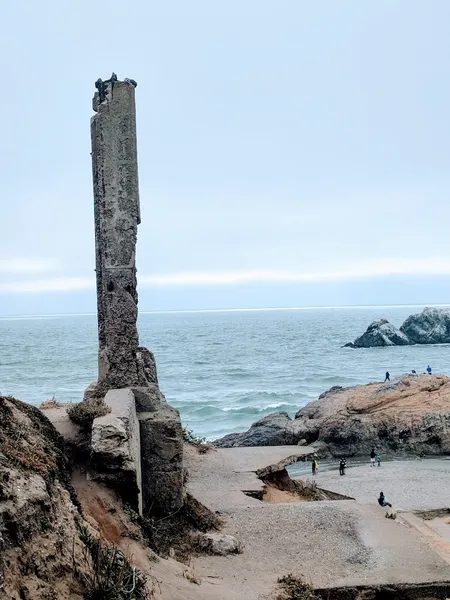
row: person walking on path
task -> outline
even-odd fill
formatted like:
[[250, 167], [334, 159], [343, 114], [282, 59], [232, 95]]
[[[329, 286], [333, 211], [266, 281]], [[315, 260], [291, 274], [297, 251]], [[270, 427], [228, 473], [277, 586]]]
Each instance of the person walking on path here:
[[385, 378], [384, 382], [389, 381], [390, 381], [390, 373], [387, 371], [386, 370]]
[[381, 465], [381, 456], [378, 454], [377, 453], [376, 459], [377, 467], [380, 467]]
[[392, 508], [392, 504], [389, 503], [386, 499], [383, 492], [380, 492], [380, 497], [379, 495], [378, 501], [379, 505], [383, 507], [387, 506], [391, 508]]
[[428, 365], [426, 370], [429, 375], [433, 374], [432, 373], [432, 370], [430, 366], [431, 365]]
[[346, 460], [345, 458], [341, 458], [340, 460], [339, 467], [339, 472], [341, 476], [344, 475], [345, 475], [346, 464]]
[[374, 449], [372, 449], [370, 455], [370, 457], [371, 467], [375, 466], [375, 460], [376, 454]]
[[312, 475], [315, 476], [318, 470], [318, 462], [316, 458], [314, 457], [313, 456], [312, 463]]

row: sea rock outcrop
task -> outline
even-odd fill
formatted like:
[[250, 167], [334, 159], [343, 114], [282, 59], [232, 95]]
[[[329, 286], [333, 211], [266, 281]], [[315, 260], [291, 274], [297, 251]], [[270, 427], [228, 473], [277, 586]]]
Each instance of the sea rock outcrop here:
[[406, 319], [400, 328], [401, 333], [406, 336], [411, 344], [441, 344], [450, 343], [450, 310], [446, 309], [430, 308], [426, 308], [420, 313], [412, 315]]
[[[317, 448], [322, 455], [367, 455], [373, 447], [382, 454], [424, 454], [435, 455], [450, 453], [450, 378], [442, 375], [408, 375], [387, 383], [372, 383], [367, 385], [331, 390], [321, 399], [311, 402], [297, 412], [294, 419], [284, 418], [285, 431], [290, 433], [284, 437], [284, 443], [296, 444], [303, 439]], [[261, 421], [252, 426], [247, 432], [226, 437], [216, 441], [215, 445], [221, 447], [259, 445], [276, 445], [280, 434], [279, 429], [263, 428], [266, 436], [255, 436], [254, 432], [261, 428]], [[264, 418], [265, 422], [280, 422], [279, 412]]]
[[410, 316], [404, 321], [399, 330], [386, 319], [380, 319], [372, 322], [369, 326], [364, 334], [359, 337], [353, 342], [348, 343], [343, 347], [358, 348], [364, 348], [390, 346], [400, 346], [416, 344], [439, 344], [450, 343], [450, 309], [433, 308], [427, 307], [422, 312]]
[[266, 416], [253, 424], [247, 432], [239, 433], [229, 434], [214, 442], [215, 446], [220, 447], [253, 446], [273, 446], [297, 444], [297, 440], [292, 427], [293, 421], [286, 412], [277, 412]]
[[345, 347], [362, 348], [408, 345], [410, 344], [408, 337], [385, 319], [381, 319], [372, 322], [369, 326], [364, 334], [359, 337], [352, 343], [345, 344]]

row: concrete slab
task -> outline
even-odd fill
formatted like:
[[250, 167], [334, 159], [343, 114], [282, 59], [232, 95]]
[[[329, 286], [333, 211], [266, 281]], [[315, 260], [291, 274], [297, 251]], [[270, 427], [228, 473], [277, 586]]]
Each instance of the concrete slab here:
[[286, 446], [270, 447], [249, 447], [222, 449], [214, 449], [205, 454], [201, 455], [186, 446], [185, 459], [189, 473], [188, 490], [201, 502], [214, 510], [226, 511], [230, 508], [251, 505], [257, 506], [260, 501], [245, 495], [242, 490], [262, 490], [263, 484], [256, 474], [257, 471], [271, 465], [278, 463], [291, 457], [288, 462], [292, 462], [303, 459], [312, 453], [311, 449], [307, 447]]
[[443, 458], [439, 459], [420, 459], [405, 461], [395, 461], [383, 462], [381, 467], [372, 467], [368, 464], [353, 467], [350, 460], [345, 476], [339, 476], [337, 461], [334, 469], [330, 471], [321, 468], [315, 478], [317, 485], [354, 498], [359, 502], [375, 504], [380, 491], [384, 492], [389, 501], [397, 511], [428, 510], [450, 507], [450, 485], [449, 481], [450, 465], [450, 460]]
[[[443, 554], [438, 552], [423, 537], [419, 531], [399, 519], [395, 521], [385, 518], [385, 510], [376, 504], [368, 505], [349, 500], [269, 504], [247, 496], [241, 491], [261, 484], [255, 473], [265, 462], [269, 464], [286, 457], [294, 451], [300, 459], [309, 452], [308, 448], [281, 447], [220, 449], [203, 455], [187, 451], [187, 461], [190, 473], [189, 489], [196, 497], [212, 509], [225, 513], [225, 533], [238, 537], [244, 544], [243, 554], [225, 557], [202, 557], [197, 559], [196, 568], [206, 580], [222, 581], [232, 588], [236, 599], [258, 600], [274, 590], [279, 577], [292, 572], [317, 587], [354, 586], [394, 584], [408, 584], [450, 581], [450, 565]], [[334, 486], [326, 484], [327, 489], [335, 490]]]

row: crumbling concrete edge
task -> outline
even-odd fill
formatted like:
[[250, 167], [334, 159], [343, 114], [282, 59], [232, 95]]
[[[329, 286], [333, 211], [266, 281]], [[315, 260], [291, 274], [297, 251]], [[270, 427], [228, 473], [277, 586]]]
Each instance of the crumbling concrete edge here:
[[262, 480], [266, 478], [270, 475], [279, 471], [283, 471], [286, 467], [301, 461], [304, 461], [311, 457], [315, 454], [313, 449], [310, 453], [301, 455], [295, 454], [296, 455], [291, 455], [280, 461], [262, 468], [255, 471], [257, 477]]
[[134, 478], [137, 491], [137, 504], [138, 512], [142, 515], [143, 505], [141, 461], [140, 427], [137, 416], [134, 394], [130, 388], [109, 390], [105, 397], [104, 402], [111, 410], [107, 415], [94, 419], [92, 430], [91, 453], [91, 459], [96, 472], [91, 474], [91, 478], [113, 480], [115, 471], [128, 471]]

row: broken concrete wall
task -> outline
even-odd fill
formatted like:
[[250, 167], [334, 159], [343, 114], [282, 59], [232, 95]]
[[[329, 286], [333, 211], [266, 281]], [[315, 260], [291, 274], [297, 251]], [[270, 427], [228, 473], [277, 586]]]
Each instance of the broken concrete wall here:
[[143, 497], [143, 513], [164, 514], [175, 512], [182, 506], [184, 498], [183, 432], [179, 412], [167, 403], [156, 385], [151, 387], [134, 389], [141, 439], [141, 454]]
[[110, 414], [94, 419], [91, 445], [92, 451], [90, 477], [103, 481], [118, 491], [122, 498], [141, 514], [167, 514], [178, 510], [183, 504], [184, 492], [183, 440], [180, 414], [165, 401], [156, 384], [145, 388], [110, 390], [105, 397], [105, 402], [111, 409]]
[[125, 501], [142, 515], [142, 494], [141, 459], [139, 423], [137, 418], [134, 395], [130, 389], [109, 390], [105, 398], [105, 403], [110, 407], [111, 412], [104, 416], [96, 418], [93, 423], [91, 445], [90, 477], [107, 483], [118, 491]]

